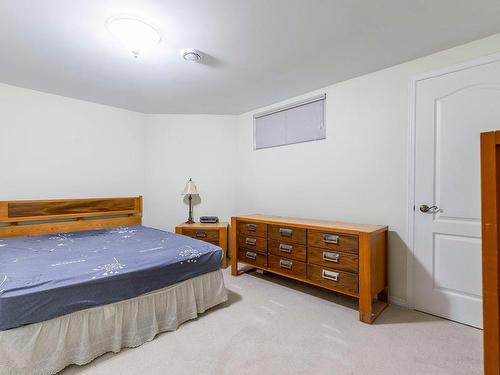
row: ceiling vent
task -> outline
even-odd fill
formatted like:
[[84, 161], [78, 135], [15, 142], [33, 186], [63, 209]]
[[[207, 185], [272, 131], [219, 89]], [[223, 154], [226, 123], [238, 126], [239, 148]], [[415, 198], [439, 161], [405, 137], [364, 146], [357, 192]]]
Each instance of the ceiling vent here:
[[188, 48], [180, 50], [180, 53], [183, 59], [190, 62], [201, 62], [202, 58], [202, 53], [195, 49]]

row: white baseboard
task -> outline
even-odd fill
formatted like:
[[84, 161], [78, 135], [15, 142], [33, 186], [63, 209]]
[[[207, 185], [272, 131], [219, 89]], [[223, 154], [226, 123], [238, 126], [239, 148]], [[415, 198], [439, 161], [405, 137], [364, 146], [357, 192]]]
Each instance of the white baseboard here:
[[402, 298], [393, 296], [389, 296], [389, 303], [392, 304], [402, 307], [408, 308], [408, 304], [407, 300]]

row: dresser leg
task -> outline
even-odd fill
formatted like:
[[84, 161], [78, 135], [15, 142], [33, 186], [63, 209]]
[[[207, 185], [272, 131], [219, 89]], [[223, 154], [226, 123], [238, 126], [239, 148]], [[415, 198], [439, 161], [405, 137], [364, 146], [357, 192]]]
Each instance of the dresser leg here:
[[363, 298], [360, 294], [359, 303], [359, 318], [362, 322], [370, 324], [373, 322], [372, 307], [372, 302], [370, 296], [363, 296]]
[[[387, 280], [387, 265], [386, 267], [387, 258], [386, 248], [387, 235], [385, 231], [374, 235], [364, 233], [359, 236], [359, 251], [360, 255], [359, 266], [359, 319], [364, 322], [369, 324], [373, 323], [378, 316], [387, 306], [388, 297]], [[376, 300], [373, 299], [376, 295]]]
[[387, 287], [380, 291], [377, 295], [377, 299], [373, 300], [370, 295], [364, 295], [360, 294], [359, 303], [359, 319], [365, 323], [372, 324], [376, 319], [388, 305], [387, 298]]
[[360, 254], [359, 269], [359, 319], [364, 322], [371, 324], [373, 320], [372, 317], [372, 305], [371, 282], [371, 240], [369, 234], [361, 234], [359, 237], [359, 250]]
[[231, 221], [230, 236], [230, 242], [231, 264], [231, 274], [234, 276], [238, 276], [238, 260], [237, 243], [236, 239], [237, 221], [235, 217], [232, 217]]
[[237, 258], [233, 256], [231, 258], [231, 274], [234, 276], [238, 276], [238, 265]]

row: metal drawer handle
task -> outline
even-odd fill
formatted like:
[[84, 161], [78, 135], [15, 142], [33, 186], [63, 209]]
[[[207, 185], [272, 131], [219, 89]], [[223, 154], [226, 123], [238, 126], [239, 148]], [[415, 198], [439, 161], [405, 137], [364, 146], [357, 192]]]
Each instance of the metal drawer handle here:
[[291, 237], [293, 233], [293, 231], [292, 229], [284, 228], [279, 228], [279, 232], [281, 236]]
[[340, 273], [331, 271], [325, 270], [323, 268], [322, 273], [322, 278], [329, 280], [336, 281], [338, 281], [339, 274]]
[[250, 245], [255, 246], [257, 241], [257, 239], [255, 238], [248, 237], [245, 239], [245, 243], [248, 245]]
[[284, 260], [280, 260], [280, 267], [283, 268], [290, 270], [292, 269], [293, 262], [291, 261]]
[[207, 237], [207, 233], [208, 232], [204, 231], [199, 230], [201, 231], [196, 231], [196, 237], [202, 238], [206, 238]]
[[247, 251], [245, 255], [247, 259], [248, 258], [254, 260], [256, 260], [257, 256], [257, 254], [256, 253]]
[[252, 223], [248, 223], [247, 225], [246, 223], [246, 227], [248, 231], [256, 231], [257, 227], [257, 225]]
[[339, 262], [340, 254], [331, 252], [323, 252], [323, 260], [337, 263]]
[[324, 234], [323, 235], [323, 241], [326, 243], [334, 244], [338, 244], [339, 240], [339, 236], [338, 235]]
[[279, 246], [279, 250], [282, 252], [289, 253], [293, 252], [292, 251], [293, 246], [292, 245], [282, 244], [280, 242]]

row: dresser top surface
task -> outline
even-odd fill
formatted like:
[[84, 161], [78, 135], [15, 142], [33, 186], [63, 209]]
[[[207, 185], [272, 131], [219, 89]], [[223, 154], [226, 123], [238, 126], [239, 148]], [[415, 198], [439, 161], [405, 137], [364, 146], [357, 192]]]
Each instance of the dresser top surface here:
[[227, 228], [229, 224], [227, 223], [229, 222], [220, 222], [216, 223], [191, 223], [193, 224], [184, 223], [177, 225], [177, 228], [192, 229], [216, 229]]
[[388, 229], [388, 227], [383, 225], [360, 224], [332, 221], [327, 220], [307, 219], [291, 217], [277, 216], [258, 214], [253, 214], [251, 215], [239, 215], [234, 217], [238, 220], [244, 220], [260, 222], [264, 222], [270, 224], [278, 224], [296, 226], [306, 227], [310, 229], [323, 229], [334, 230], [349, 233], [374, 233], [384, 231]]

